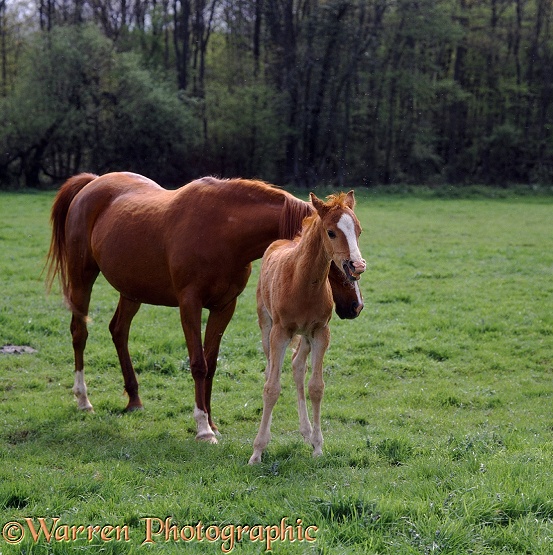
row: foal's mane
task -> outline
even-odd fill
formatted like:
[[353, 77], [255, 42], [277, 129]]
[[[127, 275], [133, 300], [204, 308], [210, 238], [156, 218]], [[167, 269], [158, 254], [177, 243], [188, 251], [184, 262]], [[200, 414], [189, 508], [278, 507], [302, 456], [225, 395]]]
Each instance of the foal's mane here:
[[332, 194], [327, 196], [328, 201], [325, 203], [327, 207], [332, 209], [335, 208], [346, 208], [345, 199], [346, 201], [347, 193], [341, 192], [337, 194]]
[[[332, 194], [325, 197], [329, 200], [324, 205], [331, 210], [336, 210], [342, 208], [347, 208], [345, 202], [347, 195], [342, 192], [336, 194]], [[298, 238], [309, 228], [313, 225], [318, 216], [317, 212], [311, 206], [311, 213], [306, 217], [304, 219], [302, 223], [302, 227], [295, 237]]]

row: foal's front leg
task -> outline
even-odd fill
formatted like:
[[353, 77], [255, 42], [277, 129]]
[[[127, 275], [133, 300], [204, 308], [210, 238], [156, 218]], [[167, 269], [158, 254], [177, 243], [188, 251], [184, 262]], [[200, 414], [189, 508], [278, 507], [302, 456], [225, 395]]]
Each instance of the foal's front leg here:
[[323, 367], [323, 363], [324, 355], [330, 343], [330, 331], [328, 326], [325, 326], [316, 332], [312, 342], [312, 374], [308, 384], [308, 389], [313, 411], [313, 430], [311, 436], [311, 442], [313, 446], [313, 456], [320, 456], [322, 453], [323, 440], [321, 428], [321, 405], [324, 392]]
[[272, 418], [272, 412], [280, 394], [281, 388], [280, 378], [283, 361], [287, 347], [291, 339], [286, 331], [277, 326], [273, 326], [270, 335], [269, 371], [265, 383], [263, 393], [263, 412], [259, 430], [254, 442], [254, 451], [249, 461], [249, 465], [261, 462], [261, 456], [270, 439], [270, 429]]

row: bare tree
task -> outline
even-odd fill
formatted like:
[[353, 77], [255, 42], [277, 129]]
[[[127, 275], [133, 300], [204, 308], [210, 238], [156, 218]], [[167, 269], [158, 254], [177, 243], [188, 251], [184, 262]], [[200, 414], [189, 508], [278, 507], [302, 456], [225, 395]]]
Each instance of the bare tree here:
[[0, 0], [0, 53], [1, 75], [0, 96], [5, 96], [7, 91], [7, 43], [6, 38], [7, 32], [6, 9], [6, 0]]

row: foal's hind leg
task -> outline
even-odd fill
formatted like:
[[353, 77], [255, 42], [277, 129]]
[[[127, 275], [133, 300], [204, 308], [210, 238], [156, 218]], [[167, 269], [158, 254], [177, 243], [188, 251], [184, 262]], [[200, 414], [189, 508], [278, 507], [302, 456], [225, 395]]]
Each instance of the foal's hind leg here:
[[313, 412], [313, 430], [311, 436], [311, 442], [313, 446], [313, 456], [318, 456], [322, 454], [322, 450], [323, 440], [321, 428], [321, 405], [324, 391], [323, 370], [323, 358], [330, 342], [330, 332], [328, 326], [325, 326], [316, 333], [312, 341], [312, 374], [308, 384], [309, 396], [312, 404]]
[[272, 319], [264, 304], [260, 301], [259, 292], [258, 290], [258, 322], [261, 330], [263, 350], [267, 361], [265, 372], [265, 380], [267, 380], [269, 373], [270, 347], [269, 340], [272, 327]]
[[296, 384], [298, 399], [298, 412], [300, 424], [300, 432], [307, 443], [311, 441], [312, 429], [307, 412], [305, 392], [305, 377], [307, 369], [307, 358], [310, 353], [311, 347], [307, 338], [302, 336], [298, 346], [294, 352], [292, 359], [293, 376]]
[[125, 410], [130, 411], [144, 408], [138, 393], [138, 383], [128, 349], [128, 341], [130, 328], [132, 320], [140, 308], [141, 304], [120, 296], [119, 304], [109, 326], [113, 341], [116, 348], [124, 379], [125, 389], [129, 397], [129, 401]]

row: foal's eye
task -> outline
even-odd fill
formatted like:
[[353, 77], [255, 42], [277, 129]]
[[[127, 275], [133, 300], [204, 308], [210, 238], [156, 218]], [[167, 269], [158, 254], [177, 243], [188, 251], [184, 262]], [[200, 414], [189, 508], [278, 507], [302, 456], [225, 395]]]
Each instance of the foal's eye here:
[[329, 237], [332, 239], [336, 238], [336, 233], [334, 231], [330, 230], [327, 231]]

